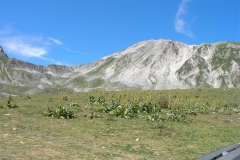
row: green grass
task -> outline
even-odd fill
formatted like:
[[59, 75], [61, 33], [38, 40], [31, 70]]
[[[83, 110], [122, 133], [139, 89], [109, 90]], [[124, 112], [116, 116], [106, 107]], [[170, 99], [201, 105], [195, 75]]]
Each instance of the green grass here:
[[96, 87], [100, 87], [104, 85], [105, 84], [105, 80], [101, 78], [97, 78], [93, 80], [92, 80], [90, 84], [92, 85], [90, 86]]
[[[235, 88], [233, 89], [207, 89], [185, 90], [153, 91], [124, 91], [114, 92], [94, 91], [87, 93], [67, 93], [68, 101], [63, 102], [63, 106], [67, 104], [77, 118], [71, 119], [61, 119], [48, 117], [44, 116], [48, 107], [52, 109], [59, 105], [59, 98], [61, 94], [36, 94], [13, 97], [13, 103], [20, 107], [12, 109], [0, 108], [0, 159], [193, 159], [217, 149], [235, 142], [240, 142], [240, 114], [231, 110], [230, 109], [240, 110], [240, 89]], [[220, 107], [218, 112], [201, 113], [196, 109], [197, 116], [190, 116], [191, 121], [186, 122], [167, 120], [163, 122], [153, 121], [149, 121], [135, 117], [128, 119], [123, 118], [104, 112], [98, 111], [99, 104], [89, 105], [89, 96], [93, 96], [97, 99], [100, 96], [104, 96], [108, 102], [113, 95], [117, 98], [118, 96], [129, 95], [129, 100], [140, 98], [150, 99], [149, 96], [154, 100], [159, 99], [159, 95], [163, 95], [166, 97], [175, 97], [169, 102], [171, 103], [177, 100], [176, 104], [183, 102], [183, 96], [195, 103], [203, 104], [207, 101], [212, 104], [226, 104], [229, 110], [220, 111], [224, 106]], [[8, 97], [0, 98], [0, 106], [6, 106]], [[209, 107], [203, 105], [202, 109]], [[95, 115], [94, 117], [85, 115]], [[74, 106], [70, 104], [79, 104]], [[164, 112], [159, 113], [164, 115]], [[176, 108], [180, 106], [176, 105]]]
[[114, 60], [114, 58], [109, 58], [105, 61], [106, 62], [102, 64], [87, 74], [91, 75], [95, 75], [103, 72], [102, 71], [102, 70], [111, 64]]
[[85, 87], [87, 87], [88, 83], [88, 82], [84, 76], [80, 76], [82, 77], [78, 77], [71, 80], [70, 84], [73, 85], [80, 86], [84, 88]]

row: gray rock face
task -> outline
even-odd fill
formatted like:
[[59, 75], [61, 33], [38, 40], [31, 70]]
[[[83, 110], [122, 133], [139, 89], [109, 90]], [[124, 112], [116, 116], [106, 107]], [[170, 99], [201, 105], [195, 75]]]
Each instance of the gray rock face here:
[[0, 85], [4, 85], [14, 86], [20, 90], [25, 87], [24, 93], [40, 92], [47, 89], [51, 91], [55, 91], [59, 88], [67, 88], [74, 91], [86, 91], [98, 88], [103, 88], [108, 90], [129, 89], [165, 89], [209, 87], [219, 88], [220, 87], [240, 87], [240, 43], [228, 42], [221, 42], [213, 44], [187, 45], [183, 43], [166, 40], [151, 40], [138, 43], [122, 51], [105, 57], [90, 64], [71, 67], [58, 65], [40, 66], [14, 59], [9, 59], [0, 46]]

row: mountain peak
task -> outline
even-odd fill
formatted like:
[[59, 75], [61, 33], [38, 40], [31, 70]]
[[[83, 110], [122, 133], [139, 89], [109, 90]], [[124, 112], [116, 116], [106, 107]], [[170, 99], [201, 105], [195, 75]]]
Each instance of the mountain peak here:
[[8, 58], [9, 58], [5, 52], [4, 51], [2, 47], [0, 45], [0, 55], [2, 55]]

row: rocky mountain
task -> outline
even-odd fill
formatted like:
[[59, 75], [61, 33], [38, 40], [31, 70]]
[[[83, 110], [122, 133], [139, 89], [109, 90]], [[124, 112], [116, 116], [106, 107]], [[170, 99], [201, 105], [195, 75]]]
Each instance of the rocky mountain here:
[[75, 91], [87, 91], [93, 89], [103, 88], [108, 90], [131, 89], [174, 89], [179, 88], [183, 89], [190, 88], [211, 87], [215, 88], [226, 87], [240, 87], [240, 43], [230, 42], [221, 42], [212, 44], [188, 45], [180, 42], [176, 42], [169, 40], [151, 40], [138, 43], [124, 50], [105, 57], [90, 64], [74, 66], [73, 67], [57, 65], [41, 66], [8, 57], [0, 46], [0, 89], [4, 92], [9, 91], [9, 88], [17, 93], [30, 93], [47, 91], [54, 92], [60, 89], [67, 89]]

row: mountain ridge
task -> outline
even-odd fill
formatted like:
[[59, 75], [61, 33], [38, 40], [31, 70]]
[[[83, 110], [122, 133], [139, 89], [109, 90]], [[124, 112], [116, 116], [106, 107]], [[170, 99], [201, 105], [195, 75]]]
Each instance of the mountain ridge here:
[[0, 60], [1, 64], [0, 69], [0, 86], [4, 91], [4, 84], [20, 89], [25, 87], [24, 93], [30, 93], [41, 92], [47, 90], [55, 92], [60, 88], [67, 88], [73, 91], [87, 91], [93, 89], [103, 88], [108, 90], [131, 89], [181, 89], [205, 87], [211, 87], [215, 88], [226, 87], [240, 87], [240, 43], [234, 42], [219, 42], [211, 44], [204, 43], [199, 45], [188, 45], [181, 42], [159, 39], [161, 40], [150, 40], [139, 42], [121, 51], [104, 57], [89, 64], [73, 66], [51, 65], [43, 66], [37, 65], [12, 58], [8, 58], [7, 54], [3, 50], [0, 46], [1, 55]]

